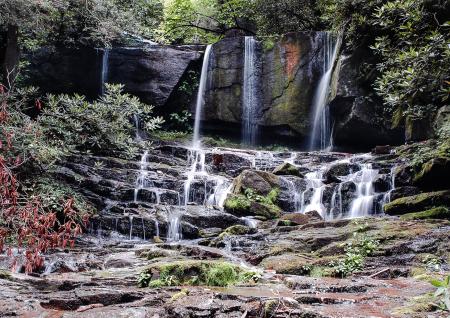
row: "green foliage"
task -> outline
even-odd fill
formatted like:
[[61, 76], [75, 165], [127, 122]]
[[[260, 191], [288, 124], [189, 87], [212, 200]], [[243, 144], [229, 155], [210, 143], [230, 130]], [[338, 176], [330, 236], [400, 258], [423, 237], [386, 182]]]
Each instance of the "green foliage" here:
[[169, 115], [168, 124], [168, 125], [171, 130], [183, 132], [190, 132], [192, 131], [191, 120], [192, 115], [189, 111], [185, 110], [180, 113], [173, 113]]
[[246, 196], [242, 195], [234, 195], [230, 197], [225, 201], [224, 206], [227, 210], [238, 211], [246, 211], [250, 209], [251, 203], [251, 202]]
[[181, 141], [185, 141], [190, 138], [190, 133], [181, 131], [170, 131], [158, 130], [153, 133], [153, 137], [154, 137], [159, 140], [169, 142]]
[[75, 150], [103, 152], [121, 151], [130, 155], [135, 154], [137, 148], [132, 141], [136, 130], [130, 120], [134, 113], [147, 124], [143, 131], [150, 132], [158, 128], [164, 121], [159, 117], [151, 117], [153, 107], [141, 103], [138, 99], [122, 92], [123, 87], [119, 85], [112, 85], [106, 84], [106, 94], [96, 101], [90, 103], [82, 96], [77, 95], [73, 96], [63, 95], [56, 96], [48, 95], [48, 103], [37, 121], [42, 128], [43, 133], [47, 136], [51, 154], [48, 159], [64, 156]]
[[149, 287], [154, 288], [168, 286], [190, 285], [197, 286], [215, 286], [224, 287], [241, 283], [255, 282], [260, 278], [257, 273], [245, 270], [239, 266], [224, 262], [192, 261], [177, 262], [159, 266], [153, 269], [159, 272], [159, 279], [152, 280], [151, 270], [141, 273], [138, 279], [138, 283], [140, 287]]
[[438, 289], [434, 292], [434, 296], [438, 301], [439, 299], [439, 307], [443, 310], [450, 311], [450, 275], [449, 275], [442, 280], [431, 280], [431, 284], [435, 287]]
[[448, 104], [450, 88], [449, 78], [450, 50], [448, 44], [450, 40], [450, 26], [447, 13], [450, 9], [449, 1], [435, 2], [424, 0], [371, 0], [367, 1], [357, 0], [320, 0], [320, 7], [323, 20], [335, 30], [345, 29], [345, 38], [348, 47], [353, 48], [370, 47], [374, 56], [367, 54], [366, 63], [361, 70], [361, 77], [368, 81], [367, 83], [384, 102], [384, 112], [386, 116], [392, 116], [392, 127], [397, 127], [405, 117], [428, 118], [439, 108]]
[[157, 26], [161, 23], [163, 4], [161, 0], [137, 0], [132, 3], [122, 0], [91, 0], [87, 1], [73, 0], [66, 0], [54, 1], [48, 0], [38, 1], [16, 0], [0, 0], [1, 11], [0, 16], [0, 26], [17, 25], [20, 29], [22, 46], [29, 49], [34, 49], [43, 44], [49, 44], [69, 46], [89, 45], [94, 46], [108, 46], [115, 41], [123, 41], [127, 38], [127, 34], [133, 34], [146, 37], [154, 37]]
[[379, 241], [371, 239], [365, 235], [359, 236], [358, 237], [356, 232], [355, 235], [354, 240], [346, 244], [345, 249], [345, 258], [335, 261], [330, 264], [335, 274], [340, 276], [345, 277], [351, 274], [356, 271], [363, 269], [364, 261], [365, 257], [372, 255], [377, 249], [379, 245]]

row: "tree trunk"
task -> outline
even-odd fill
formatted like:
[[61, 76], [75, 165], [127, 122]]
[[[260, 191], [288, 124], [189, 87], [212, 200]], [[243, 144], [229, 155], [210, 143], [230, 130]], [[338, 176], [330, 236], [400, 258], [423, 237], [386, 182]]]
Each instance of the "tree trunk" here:
[[9, 25], [7, 30], [5, 33], [3, 41], [2, 53], [0, 54], [1, 62], [1, 70], [3, 78], [3, 84], [9, 88], [13, 84], [18, 72], [18, 66], [20, 54], [20, 50], [18, 42], [18, 26], [14, 25]]

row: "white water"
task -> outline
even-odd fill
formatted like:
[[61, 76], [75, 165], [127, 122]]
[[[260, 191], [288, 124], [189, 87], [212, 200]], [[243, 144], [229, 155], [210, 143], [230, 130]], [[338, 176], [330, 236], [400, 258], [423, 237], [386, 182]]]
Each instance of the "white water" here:
[[[317, 211], [323, 218], [326, 218], [326, 210], [322, 200], [323, 196], [324, 186], [322, 179], [323, 172], [319, 170], [319, 171], [307, 173], [305, 176], [306, 177], [307, 185], [306, 190], [302, 193], [301, 198], [301, 209], [302, 213], [313, 211]], [[313, 192], [310, 200], [308, 205], [305, 199], [307, 192]]]
[[135, 127], [135, 137], [137, 141], [141, 141], [142, 140], [140, 128], [140, 119], [138, 115], [137, 114], [133, 114], [133, 119]]
[[196, 104], [195, 117], [194, 129], [193, 140], [193, 146], [192, 144], [193, 149], [200, 149], [201, 147], [200, 137], [201, 123], [201, 119], [203, 111], [203, 107], [205, 102], [205, 92], [207, 88], [208, 78], [208, 74], [210, 62], [211, 53], [212, 45], [208, 45], [205, 51], [201, 74], [200, 82], [199, 87]]
[[176, 242], [182, 240], [182, 236], [181, 217], [180, 212], [176, 210], [173, 210], [169, 213], [168, 218], [168, 227], [169, 225], [167, 236], [167, 240], [170, 242]]
[[[139, 174], [136, 181], [136, 186], [134, 192], [134, 202], [138, 202], [138, 197], [139, 191], [145, 187], [146, 185], [146, 179], [148, 175], [147, 167], [147, 163], [148, 151], [145, 151], [142, 157], [141, 157]], [[158, 194], [157, 197], [159, 197]]]
[[101, 78], [101, 95], [104, 95], [105, 91], [105, 84], [107, 83], [109, 75], [109, 50], [110, 49], [106, 48], [103, 50], [102, 59]]
[[244, 69], [243, 92], [243, 102], [242, 125], [242, 140], [245, 145], [255, 145], [257, 141], [258, 129], [258, 114], [257, 83], [258, 79], [257, 72], [256, 40], [254, 37], [246, 36], [245, 39], [245, 50]]
[[337, 54], [339, 43], [336, 43], [330, 34], [326, 32], [326, 36], [323, 39], [324, 50], [323, 65], [323, 74], [317, 88], [313, 102], [313, 126], [310, 139], [310, 150], [332, 150], [332, 132], [330, 115], [329, 113], [328, 100], [330, 92], [330, 85], [334, 64], [337, 57]]
[[362, 164], [362, 170], [350, 176], [349, 180], [355, 182], [357, 191], [356, 193], [357, 197], [352, 203], [349, 216], [352, 218], [359, 217], [367, 216], [373, 211], [374, 207], [374, 200], [376, 195], [373, 184], [375, 180], [379, 175], [377, 170], [372, 168], [372, 164]]

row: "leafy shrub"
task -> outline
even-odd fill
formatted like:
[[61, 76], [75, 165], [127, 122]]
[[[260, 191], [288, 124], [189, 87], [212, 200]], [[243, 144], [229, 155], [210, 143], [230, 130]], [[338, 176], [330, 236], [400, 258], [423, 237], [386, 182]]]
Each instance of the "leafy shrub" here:
[[105, 152], [125, 152], [128, 156], [135, 155], [137, 148], [132, 141], [135, 134], [135, 128], [131, 121], [132, 116], [136, 115], [146, 124], [143, 128], [144, 132], [150, 133], [163, 123], [163, 119], [159, 117], [151, 117], [153, 107], [141, 103], [137, 98], [123, 93], [123, 85], [116, 85], [106, 84], [106, 93], [95, 102], [88, 102], [85, 97], [77, 95], [73, 96], [63, 95], [49, 95], [48, 103], [39, 117], [38, 122], [42, 129], [42, 133], [48, 138], [48, 142], [55, 152], [62, 156], [75, 150]]

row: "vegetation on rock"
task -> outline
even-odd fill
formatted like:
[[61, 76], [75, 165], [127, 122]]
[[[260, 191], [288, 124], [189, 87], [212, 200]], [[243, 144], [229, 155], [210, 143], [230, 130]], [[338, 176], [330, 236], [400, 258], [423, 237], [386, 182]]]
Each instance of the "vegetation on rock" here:
[[200, 286], [212, 286], [225, 287], [242, 283], [256, 282], [259, 278], [258, 274], [254, 272], [248, 271], [236, 265], [230, 263], [218, 261], [182, 261], [165, 264], [157, 264], [152, 266], [143, 272], [138, 279], [138, 283], [140, 287], [150, 287], [154, 288], [168, 286], [181, 286], [185, 285]]

